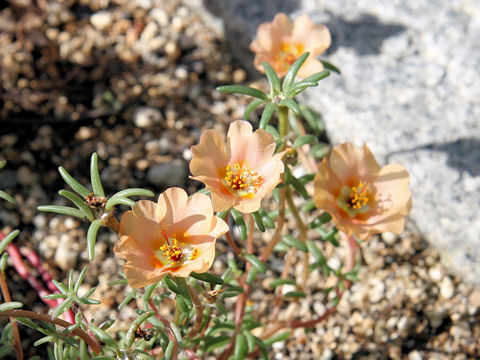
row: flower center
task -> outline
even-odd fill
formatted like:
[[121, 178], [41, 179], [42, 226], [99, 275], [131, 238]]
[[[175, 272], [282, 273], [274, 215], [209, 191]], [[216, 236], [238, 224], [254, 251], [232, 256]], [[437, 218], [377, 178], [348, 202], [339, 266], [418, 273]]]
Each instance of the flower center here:
[[172, 244], [166, 244], [162, 246], [158, 249], [162, 252], [162, 256], [167, 259], [172, 263], [176, 263], [180, 261], [183, 255], [181, 244], [179, 247], [177, 239], [173, 239]]
[[349, 196], [349, 199], [346, 204], [349, 207], [357, 210], [368, 204], [369, 201], [372, 194], [369, 184], [360, 181], [358, 185], [351, 188], [351, 192]]
[[259, 176], [256, 172], [244, 167], [238, 163], [234, 163], [233, 166], [229, 165], [226, 168], [226, 174], [224, 178], [225, 183], [230, 189], [240, 193], [244, 196], [255, 194], [260, 186], [263, 184], [264, 178], [263, 176]]
[[156, 253], [157, 257], [162, 263], [164, 265], [181, 266], [186, 262], [195, 259], [198, 255], [198, 249], [193, 247], [189, 244], [182, 243], [178, 241], [175, 237], [168, 238], [162, 230], [162, 235], [164, 236], [166, 243], [160, 247]]
[[287, 43], [282, 43], [280, 50], [275, 56], [274, 59], [275, 63], [277, 63], [282, 70], [287, 70], [297, 59], [304, 51], [304, 45], [300, 43], [295, 44]]
[[374, 193], [371, 188], [370, 184], [361, 181], [355, 186], [350, 187], [346, 186], [343, 186], [337, 199], [337, 203], [349, 216], [351, 218], [355, 217], [357, 214], [361, 214], [366, 213], [371, 210], [372, 200], [374, 200]]

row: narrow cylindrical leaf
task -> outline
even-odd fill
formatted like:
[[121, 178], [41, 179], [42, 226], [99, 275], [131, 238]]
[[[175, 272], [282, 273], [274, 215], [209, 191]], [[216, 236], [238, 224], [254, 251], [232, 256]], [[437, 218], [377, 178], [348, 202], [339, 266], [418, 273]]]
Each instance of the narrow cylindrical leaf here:
[[[145, 292], [142, 298], [145, 305], [148, 304], [149, 301], [153, 292], [158, 284], [159, 283], [153, 283], [155, 284], [151, 284], [145, 287]], [[147, 307], [146, 305], [145, 307]]]
[[296, 139], [294, 143], [294, 145], [297, 149], [298, 148], [306, 144], [310, 144], [317, 143], [318, 141], [317, 137], [311, 134], [306, 134], [308, 135], [301, 136]]
[[224, 93], [233, 93], [246, 95], [254, 97], [265, 100], [268, 100], [268, 95], [263, 92], [257, 89], [245, 86], [237, 85], [228, 85], [226, 86], [221, 86], [217, 87], [217, 91]]
[[176, 284], [169, 276], [165, 276], [163, 279], [164, 284], [166, 285], [169, 290], [176, 294], [180, 294], [180, 290], [178, 288]]
[[111, 319], [107, 320], [103, 322], [99, 325], [99, 328], [103, 330], [107, 330], [109, 328], [115, 323], [115, 319]]
[[120, 310], [136, 297], [136, 291], [132, 291], [132, 292], [126, 294], [124, 298], [118, 306], [118, 310]]
[[170, 325], [170, 327], [178, 343], [181, 344], [182, 342], [182, 338], [180, 330], [178, 328], [175, 323], [171, 322]]
[[267, 347], [263, 341], [259, 338], [255, 336], [255, 341], [256, 343], [259, 347], [262, 353], [262, 356], [263, 360], [268, 360], [268, 351]]
[[323, 65], [325, 68], [333, 71], [339, 74], [341, 74], [341, 70], [336, 66], [329, 62], [324, 60], [320, 60]]
[[301, 206], [300, 210], [303, 212], [307, 213], [311, 211], [311, 210], [315, 208], [315, 204], [313, 200], [314, 199], [310, 199]]
[[296, 84], [308, 83], [313, 82], [317, 82], [329, 76], [331, 71], [325, 70], [322, 71], [311, 75], [307, 77], [301, 81]]
[[170, 341], [165, 349], [164, 353], [165, 355], [165, 360], [171, 360], [172, 358], [173, 351], [175, 343], [172, 341]]
[[93, 299], [89, 299], [85, 297], [82, 297], [78, 299], [80, 303], [88, 305], [97, 305], [101, 304], [101, 301]]
[[247, 228], [243, 217], [241, 213], [235, 209], [231, 209], [230, 212], [232, 216], [233, 219], [237, 225], [240, 233], [240, 236], [242, 240], [246, 240], [247, 236]]
[[272, 345], [273, 343], [286, 340], [290, 336], [291, 332], [290, 330], [284, 332], [274, 336], [265, 340], [264, 339], [264, 343], [267, 347]]
[[16, 203], [15, 202], [15, 199], [10, 195], [4, 191], [2, 190], [0, 190], [0, 198], [1, 198], [11, 203], [12, 204]]
[[306, 174], [298, 178], [299, 180], [302, 184], [306, 184], [314, 180], [316, 174], [314, 173], [310, 173], [312, 174]]
[[287, 166], [285, 166], [284, 171], [284, 184], [287, 184], [285, 185], [291, 184], [292, 179], [293, 177], [289, 167]]
[[242, 333], [240, 333], [236, 335], [235, 339], [234, 356], [234, 360], [242, 360], [246, 359], [246, 356], [248, 352], [248, 345], [247, 341], [245, 337]]
[[288, 107], [291, 110], [295, 113], [297, 114], [301, 114], [301, 111], [299, 106], [296, 101], [291, 98], [287, 98], [281, 101], [280, 101], [279, 105]]
[[74, 288], [74, 274], [73, 269], [69, 271], [68, 281], [68, 285], [67, 286], [69, 290], [70, 293], [72, 293]]
[[55, 294], [51, 294], [42, 296], [42, 298], [49, 299], [53, 300], [61, 298], [65, 298], [69, 296], [68, 295], [59, 293], [53, 293]]
[[[55, 337], [51, 336], [45, 336], [39, 339], [40, 340], [35, 341], [33, 345], [36, 347], [45, 343], [47, 343], [55, 341]], [[2, 358], [1, 356], [0, 358]]]
[[265, 227], [274, 229], [275, 228], [275, 224], [273, 220], [269, 215], [264, 209], [260, 208], [258, 212], [260, 215], [262, 219], [262, 221], [265, 226]]
[[247, 120], [248, 120], [252, 112], [259, 106], [266, 101], [262, 99], [253, 99], [246, 107], [244, 113], [244, 119]]
[[303, 104], [300, 107], [303, 118], [304, 118], [311, 129], [315, 135], [319, 136], [321, 132], [325, 130], [325, 126], [321, 115], [308, 106]]
[[88, 360], [90, 359], [87, 348], [86, 343], [84, 340], [80, 340], [80, 347], [79, 352], [80, 360]]
[[307, 53], [302, 54], [292, 65], [285, 76], [282, 85], [282, 89], [284, 93], [285, 93], [289, 92], [291, 87], [300, 68], [303, 64], [309, 55], [308, 51]]
[[60, 341], [56, 341], [54, 344], [54, 354], [55, 360], [62, 360], [64, 359], [63, 354], [63, 343]]
[[95, 247], [97, 235], [99, 229], [102, 225], [102, 220], [98, 219], [92, 222], [89, 227], [87, 234], [87, 244], [89, 260], [92, 261], [94, 260], [95, 253]]
[[290, 250], [290, 246], [289, 246], [284, 242], [281, 241], [277, 243], [274, 248], [274, 251], [279, 252], [286, 252]]
[[319, 227], [329, 222], [332, 218], [330, 214], [326, 212], [324, 212], [313, 221], [309, 224], [309, 228], [311, 228], [311, 229]]
[[198, 280], [199, 280], [213, 284], [219, 285], [223, 285], [224, 284], [224, 280], [217, 276], [209, 273], [197, 273], [193, 272], [189, 275], [192, 277]]
[[309, 152], [309, 155], [318, 158], [322, 158], [329, 152], [330, 148], [327, 144], [321, 143], [320, 143], [312, 146]]
[[137, 204], [134, 201], [125, 197], [113, 197], [109, 199], [108, 200], [105, 207], [105, 211], [109, 211], [110, 210], [116, 205], [121, 204], [119, 205], [124, 205], [132, 207], [133, 207]]
[[266, 76], [273, 91], [273, 97], [281, 92], [281, 83], [279, 78], [277, 74], [270, 64], [264, 61], [262, 65], [265, 71]]
[[264, 129], [273, 136], [275, 141], [277, 142], [277, 146], [278, 146], [278, 142], [282, 140], [280, 137], [280, 135], [276, 128], [270, 125], [269, 125]]
[[261, 232], [265, 232], [265, 225], [263, 223], [262, 217], [258, 211], [257, 211], [253, 213], [253, 217], [257, 225]]
[[109, 334], [97, 327], [90, 323], [89, 328], [95, 336], [96, 336], [108, 346], [109, 346], [115, 349], [118, 349], [118, 344]]
[[268, 103], [267, 103], [262, 113], [261, 120], [260, 118], [259, 128], [264, 130], [267, 126], [273, 114], [277, 107], [277, 105], [271, 102], [270, 102]]
[[11, 232], [0, 242], [0, 254], [3, 253], [3, 252], [7, 246], [20, 232], [19, 230], [15, 230]]
[[98, 157], [97, 153], [93, 153], [91, 157], [90, 168], [91, 182], [94, 194], [98, 196], [104, 197], [105, 195], [101, 181], [98, 166]]
[[92, 221], [94, 220], [94, 216], [89, 207], [88, 207], [83, 199], [74, 193], [67, 190], [61, 190], [57, 193], [62, 196], [72, 201], [79, 209], [85, 216], [88, 220]]
[[258, 269], [260, 272], [264, 273], [266, 272], [266, 268], [262, 261], [259, 258], [252, 254], [246, 254], [245, 257], [245, 259]]
[[290, 235], [284, 235], [282, 238], [284, 242], [293, 247], [294, 247], [299, 250], [304, 252], [308, 252], [308, 250], [307, 246], [303, 242], [296, 238]]
[[179, 292], [177, 293], [180, 295], [187, 301], [190, 303], [191, 303], [191, 301], [190, 294], [188, 290], [188, 286], [186, 282], [185, 278], [177, 277], [173, 277], [173, 279], [175, 283], [177, 286]]
[[284, 293], [284, 297], [289, 298], [295, 298], [306, 297], [306, 294], [300, 291], [293, 291], [289, 292], [288, 291], [285, 295]]
[[57, 288], [60, 291], [64, 294], [66, 295], [70, 292], [69, 291], [67, 287], [68, 286], [66, 286], [60, 282], [54, 279], [52, 281], [53, 283]]
[[58, 170], [61, 176], [68, 185], [76, 192], [83, 197], [84, 197], [88, 196], [91, 192], [76, 180], [61, 166], [58, 169]]
[[214, 350], [223, 346], [229, 343], [231, 339], [231, 335], [223, 335], [209, 339], [205, 342], [205, 352], [206, 354], [210, 353]]
[[85, 214], [81, 211], [78, 209], [71, 207], [55, 205], [46, 205], [37, 207], [37, 211], [51, 212], [60, 214], [67, 215], [83, 219], [85, 218]]
[[337, 239], [336, 238], [336, 234], [338, 233], [338, 229], [336, 228], [334, 228], [328, 235], [321, 239], [323, 241], [332, 243], [333, 245], [338, 247], [339, 245], [339, 243]]
[[67, 298], [61, 303], [60, 303], [52, 314], [52, 317], [55, 318], [59, 317], [62, 314], [70, 308], [73, 302], [73, 299], [71, 298]]
[[269, 285], [270, 287], [274, 288], [281, 285], [287, 285], [285, 284], [292, 285], [296, 285], [296, 281], [292, 279], [284, 278], [279, 278], [281, 279], [276, 279], [272, 281]]
[[138, 188], [131, 188], [123, 190], [122, 190], [118, 192], [111, 196], [111, 198], [120, 197], [142, 196], [153, 197], [154, 193], [151, 191], [146, 189]]
[[11, 310], [15, 309], [20, 308], [23, 306], [23, 303], [19, 302], [6, 302], [1, 304], [0, 305], [0, 312]]
[[244, 335], [247, 341], [248, 347], [248, 352], [251, 352], [255, 350], [255, 344], [256, 346], [255, 337], [248, 331], [243, 331], [243, 335]]
[[250, 285], [253, 283], [256, 277], [260, 271], [259, 270], [257, 267], [252, 267], [247, 274], [246, 281], [247, 284]]
[[135, 338], [135, 333], [138, 327], [142, 324], [150, 317], [155, 315], [155, 311], [150, 311], [144, 313], [135, 319], [129, 328], [125, 335], [125, 346], [129, 348], [132, 345]]
[[88, 267], [86, 266], [85, 265], [78, 277], [75, 283], [74, 288], [74, 292], [76, 293], [79, 289], [82, 283], [86, 273]]
[[306, 245], [308, 247], [310, 254], [311, 252], [314, 258], [317, 262], [326, 262], [325, 257], [322, 252], [313, 241], [307, 241]]
[[309, 200], [310, 198], [308, 192], [302, 182], [298, 180], [295, 176], [292, 175], [291, 184], [295, 189], [305, 200]]

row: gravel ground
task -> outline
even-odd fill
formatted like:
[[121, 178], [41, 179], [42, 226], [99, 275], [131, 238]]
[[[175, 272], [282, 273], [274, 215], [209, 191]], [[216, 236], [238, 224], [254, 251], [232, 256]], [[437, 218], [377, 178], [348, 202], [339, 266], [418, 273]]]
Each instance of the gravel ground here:
[[[241, 118], [246, 99], [222, 95], [213, 90], [220, 84], [244, 82], [246, 72], [233, 62], [226, 46], [199, 18], [178, 0], [67, 1], [63, 2], [18, 0], [0, 8], [0, 74], [2, 89], [0, 95], [0, 158], [8, 161], [7, 167], [0, 172], [0, 188], [15, 196], [17, 205], [3, 203], [0, 212], [0, 230], [17, 228], [22, 231], [16, 243], [36, 249], [55, 279], [64, 280], [68, 270], [79, 271], [86, 262], [86, 224], [64, 217], [35, 212], [36, 206], [49, 203], [64, 204], [56, 192], [65, 187], [56, 170], [61, 164], [79, 181], [88, 182], [89, 159], [92, 152], [98, 151], [105, 190], [108, 194], [127, 187], [145, 187], [158, 193], [170, 186], [184, 186], [191, 194], [200, 185], [187, 179], [190, 147], [196, 143], [204, 128], [217, 128], [222, 131], [231, 120]], [[291, 341], [273, 346], [273, 359], [480, 359], [480, 289], [465, 283], [448, 273], [439, 263], [438, 254], [416, 235], [416, 230], [411, 226], [399, 237], [387, 234], [362, 244], [361, 281], [353, 285], [340, 302], [337, 313], [310, 331], [296, 330]], [[113, 257], [112, 248], [115, 236], [104, 229], [99, 235], [95, 262], [91, 267], [84, 287], [98, 286], [94, 296], [103, 303], [87, 311], [87, 317], [97, 322], [110, 318], [120, 319], [113, 327], [122, 328], [135, 316], [132, 303], [120, 312], [114, 310], [126, 294], [120, 286], [108, 287], [107, 282], [117, 277], [123, 261]], [[299, 317], [307, 318], [324, 313], [326, 300], [320, 290], [330, 281], [314, 271], [309, 279], [311, 292], [300, 304]], [[9, 282], [13, 300], [25, 301], [26, 307], [38, 311], [47, 310], [28, 286], [9, 268]], [[272, 262], [272, 269], [252, 293], [258, 313], [264, 312], [272, 295], [268, 283], [278, 272], [283, 260], [279, 254]], [[218, 250], [221, 254], [214, 265], [214, 271], [223, 271], [226, 256], [231, 255], [224, 241], [219, 241]], [[326, 246], [324, 250], [329, 256], [331, 267], [340, 262], [342, 251]], [[24, 349], [31, 348], [31, 334], [23, 330]], [[43, 354], [44, 347], [30, 352]]]

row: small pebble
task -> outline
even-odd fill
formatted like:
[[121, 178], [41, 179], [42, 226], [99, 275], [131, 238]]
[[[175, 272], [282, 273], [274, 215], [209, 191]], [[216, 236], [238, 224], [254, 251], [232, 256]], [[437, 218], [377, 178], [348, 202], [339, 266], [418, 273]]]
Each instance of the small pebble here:
[[440, 285], [440, 293], [443, 298], [448, 300], [452, 298], [454, 294], [454, 285], [452, 280], [449, 276], [445, 276], [442, 281]]

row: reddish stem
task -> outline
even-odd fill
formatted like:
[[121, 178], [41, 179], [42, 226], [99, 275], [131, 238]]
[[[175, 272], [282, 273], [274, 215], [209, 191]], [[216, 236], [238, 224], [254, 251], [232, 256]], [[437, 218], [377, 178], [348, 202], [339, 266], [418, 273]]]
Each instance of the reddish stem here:
[[[55, 324], [66, 328], [72, 325], [72, 324], [64, 320], [57, 318], [51, 318], [50, 315], [38, 313], [26, 310], [18, 310], [7, 310], [0, 313], [0, 317], [5, 316], [12, 317], [23, 317], [38, 320]], [[99, 354], [101, 350], [99, 344], [84, 331], [80, 328], [77, 328], [71, 331], [72, 335], [78, 336], [86, 342], [95, 354]]]
[[[18, 360], [23, 360], [23, 350], [22, 348], [18, 325], [14, 317], [10, 317], [9, 320], [12, 326], [13, 333], [14, 337], [14, 346], [17, 357]], [[3, 271], [0, 270], [0, 286], [5, 302], [11, 302], [11, 298], [6, 280], [5, 279]], [[1, 232], [0, 235], [4, 235]]]
[[41, 261], [37, 253], [30, 249], [25, 247], [21, 247], [20, 252], [30, 263], [34, 267], [35, 267], [42, 277], [42, 279], [46, 285], [48, 289], [53, 293], [59, 292], [58, 290], [52, 281], [53, 279], [50, 273], [46, 270]]
[[[25, 264], [19, 251], [16, 245], [12, 243], [8, 244], [6, 249], [13, 262], [14, 267], [19, 275], [30, 284], [37, 293], [41, 300], [51, 308], [56, 308], [59, 304], [63, 302], [63, 299], [47, 299], [43, 297], [55, 293], [59, 293], [55, 286], [53, 292], [46, 290], [42, 283], [37, 278], [33, 277], [32, 272]], [[27, 260], [40, 271], [43, 279], [52, 279], [51, 275], [47, 271], [43, 266], [39, 259], [37, 254], [32, 250], [26, 252], [28, 255]], [[65, 320], [73, 324], [75, 323], [75, 317], [72, 310], [70, 309], [64, 313]], [[49, 289], [52, 284], [51, 280], [46, 282]]]

